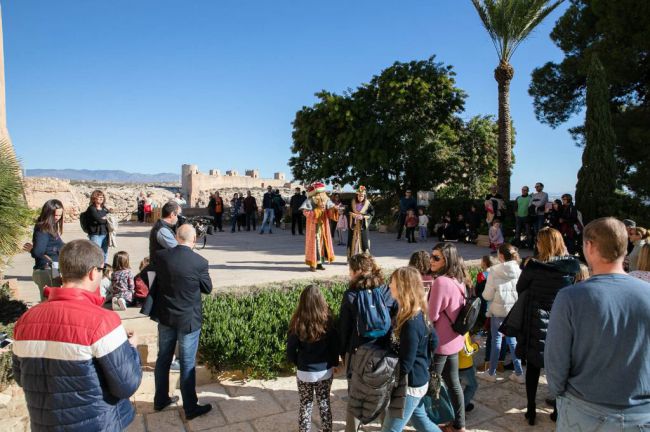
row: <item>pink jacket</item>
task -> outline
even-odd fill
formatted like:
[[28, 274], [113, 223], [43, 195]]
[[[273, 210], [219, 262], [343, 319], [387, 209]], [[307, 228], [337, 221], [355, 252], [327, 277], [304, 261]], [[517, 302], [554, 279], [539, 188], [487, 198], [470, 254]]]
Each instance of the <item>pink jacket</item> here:
[[431, 289], [429, 299], [429, 315], [430, 319], [434, 324], [435, 329], [439, 338], [439, 344], [435, 354], [450, 355], [458, 353], [463, 348], [464, 342], [464, 336], [457, 333], [451, 328], [451, 324], [457, 317], [464, 304], [464, 298], [465, 286], [457, 281], [446, 276], [441, 276], [436, 278]]

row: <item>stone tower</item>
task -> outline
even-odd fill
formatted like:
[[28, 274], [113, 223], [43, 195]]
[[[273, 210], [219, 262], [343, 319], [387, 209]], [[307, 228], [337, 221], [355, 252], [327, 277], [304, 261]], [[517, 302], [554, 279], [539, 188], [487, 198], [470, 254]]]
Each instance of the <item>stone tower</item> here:
[[2, 23], [2, 11], [0, 5], [0, 139], [4, 139], [8, 142], [10, 150], [14, 152], [7, 126], [6, 109], [5, 85], [4, 57]]

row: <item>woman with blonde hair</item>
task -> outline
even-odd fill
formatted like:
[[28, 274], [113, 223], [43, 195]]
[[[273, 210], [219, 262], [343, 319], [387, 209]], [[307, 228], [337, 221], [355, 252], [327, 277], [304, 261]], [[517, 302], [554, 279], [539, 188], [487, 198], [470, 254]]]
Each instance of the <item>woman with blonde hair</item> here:
[[630, 253], [627, 258], [628, 264], [628, 268], [630, 272], [638, 270], [638, 262], [640, 253], [643, 246], [647, 244], [650, 239], [650, 231], [642, 227], [635, 227], [629, 229], [629, 240], [633, 243], [634, 247]]
[[631, 271], [628, 275], [638, 278], [647, 282], [650, 282], [650, 243], [646, 243], [641, 247], [638, 255], [637, 264], [637, 268], [635, 271]]
[[398, 350], [400, 380], [406, 379], [407, 386], [405, 403], [401, 417], [394, 416], [392, 410], [388, 410], [382, 426], [382, 432], [401, 432], [409, 421], [417, 432], [433, 432], [440, 431], [439, 427], [429, 419], [425, 410], [423, 399], [427, 392], [429, 383], [429, 373], [431, 344], [437, 345], [437, 337], [434, 331], [430, 333], [427, 321], [427, 305], [424, 299], [424, 292], [420, 274], [414, 267], [403, 267], [394, 271], [390, 279], [390, 293], [399, 306], [395, 320], [393, 332], [399, 342], [399, 352]]
[[[516, 287], [519, 298], [517, 302], [524, 301], [524, 323], [517, 337], [517, 355], [522, 360], [526, 360], [527, 364], [525, 381], [528, 405], [525, 416], [531, 426], [535, 423], [536, 411], [536, 394], [541, 370], [544, 366], [544, 351], [547, 328], [552, 306], [556, 296], [561, 289], [574, 283], [580, 271], [580, 264], [578, 260], [568, 254], [562, 235], [557, 229], [546, 227], [538, 232], [536, 243], [537, 255], [526, 264], [518, 280]], [[551, 418], [557, 417], [555, 410]]]

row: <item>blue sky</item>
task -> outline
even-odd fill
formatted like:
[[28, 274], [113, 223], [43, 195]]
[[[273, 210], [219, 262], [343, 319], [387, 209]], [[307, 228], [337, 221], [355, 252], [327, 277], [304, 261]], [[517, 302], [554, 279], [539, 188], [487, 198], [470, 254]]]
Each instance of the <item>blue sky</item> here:
[[[469, 0], [327, 1], [109, 0], [2, 0], [6, 67], [8, 123], [13, 143], [26, 168], [120, 169], [141, 173], [180, 172], [181, 163], [198, 163], [200, 170], [259, 168], [265, 177], [280, 169], [290, 175], [291, 123], [298, 109], [315, 101], [314, 93], [322, 89], [337, 92], [359, 85], [396, 61], [424, 59], [435, 53], [437, 60], [455, 66], [457, 85], [468, 93], [464, 117], [497, 113], [497, 87], [493, 75], [497, 55]], [[518, 50], [512, 61], [516, 73], [511, 88], [511, 112], [518, 133], [512, 189], [541, 180], [551, 192], [573, 191], [581, 156], [566, 129], [582, 119], [555, 130], [535, 120], [531, 97], [527, 94], [531, 70], [549, 61], [559, 61], [563, 55], [547, 36], [565, 6], [554, 12]]]

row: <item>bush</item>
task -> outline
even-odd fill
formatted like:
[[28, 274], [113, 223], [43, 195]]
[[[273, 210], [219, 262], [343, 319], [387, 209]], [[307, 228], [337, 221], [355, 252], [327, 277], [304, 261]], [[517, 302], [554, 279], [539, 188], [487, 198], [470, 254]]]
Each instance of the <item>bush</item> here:
[[[217, 371], [230, 370], [244, 370], [249, 376], [267, 378], [276, 376], [279, 372], [288, 371], [292, 366], [286, 360], [286, 341], [289, 321], [298, 303], [299, 296], [302, 290], [310, 282], [298, 282], [287, 288], [273, 287], [244, 295], [230, 294], [221, 294], [205, 298], [203, 302], [203, 325], [199, 347], [201, 357], [210, 368]], [[318, 282], [334, 314], [338, 313], [343, 295], [348, 283], [340, 282]]]
[[[13, 330], [14, 324], [27, 309], [26, 303], [11, 299], [9, 287], [6, 283], [0, 287], [0, 333], [6, 333], [10, 339], [13, 335]], [[12, 358], [11, 351], [0, 355], [0, 391], [4, 390], [12, 381]]]
[[[214, 371], [241, 370], [249, 377], [272, 378], [283, 372], [291, 371], [294, 367], [286, 360], [286, 344], [289, 321], [298, 303], [299, 297], [304, 287], [311, 283], [318, 283], [336, 320], [344, 292], [347, 288], [347, 281], [340, 279], [332, 281], [311, 282], [307, 281], [293, 282], [291, 286], [285, 287], [270, 285], [248, 294], [233, 294], [225, 293], [203, 298], [203, 324], [199, 346], [199, 353], [204, 363]], [[471, 266], [469, 271], [473, 282], [479, 269]]]

